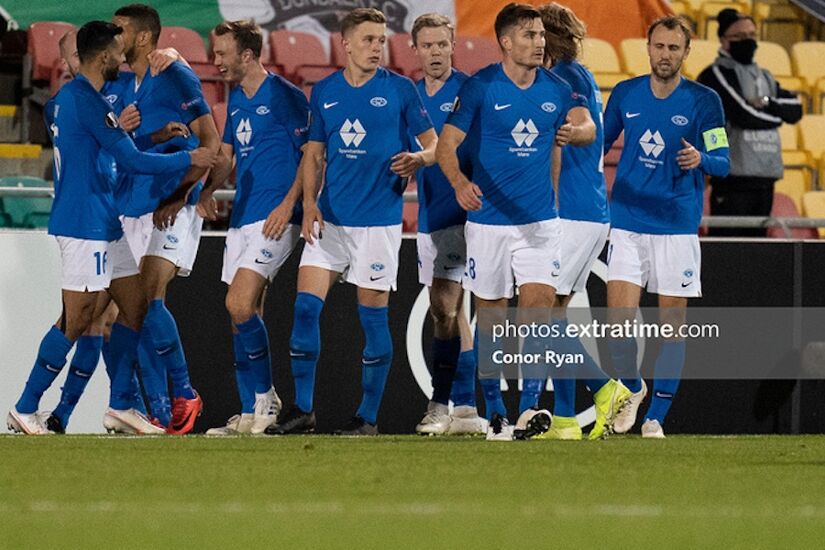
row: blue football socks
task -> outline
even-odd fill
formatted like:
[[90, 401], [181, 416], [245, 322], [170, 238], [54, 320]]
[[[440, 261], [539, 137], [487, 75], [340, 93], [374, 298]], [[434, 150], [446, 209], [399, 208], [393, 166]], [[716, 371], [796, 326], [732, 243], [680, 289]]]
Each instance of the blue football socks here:
[[291, 368], [295, 386], [295, 402], [297, 407], [307, 414], [313, 410], [314, 389], [316, 368], [321, 346], [320, 329], [320, 316], [325, 302], [311, 293], [298, 292], [294, 308], [294, 319], [290, 343]]
[[43, 394], [52, 384], [66, 363], [68, 353], [73, 345], [56, 326], [52, 326], [41, 341], [36, 360], [22, 394], [15, 407], [18, 412], [24, 414], [34, 414], [38, 409], [40, 400]]
[[378, 412], [392, 361], [393, 348], [388, 321], [388, 307], [369, 307], [358, 304], [358, 311], [366, 342], [362, 356], [362, 381], [363, 397], [357, 412], [358, 416], [370, 424], [376, 424]]

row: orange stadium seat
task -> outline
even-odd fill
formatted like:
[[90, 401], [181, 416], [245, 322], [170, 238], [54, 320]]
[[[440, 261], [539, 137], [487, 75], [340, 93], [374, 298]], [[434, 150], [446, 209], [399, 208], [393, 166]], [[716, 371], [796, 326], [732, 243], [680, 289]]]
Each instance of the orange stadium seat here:
[[[37, 22], [30, 25], [28, 32], [28, 41], [27, 52], [32, 58], [32, 80], [51, 80], [54, 70], [57, 66], [59, 59], [59, 40], [67, 31], [77, 29], [74, 25], [62, 22]], [[55, 70], [54, 76], [58, 75]]]
[[713, 63], [717, 56], [717, 53], [720, 46], [718, 40], [705, 40], [697, 39], [691, 41], [690, 52], [682, 67], [682, 71], [688, 78], [695, 79], [705, 68]]
[[629, 38], [621, 41], [619, 49], [622, 63], [622, 70], [630, 76], [638, 76], [650, 72], [650, 64], [647, 52], [647, 38]]
[[[812, 218], [818, 218], [825, 219], [825, 191], [808, 191], [803, 196], [803, 205], [805, 217]], [[818, 228], [818, 231], [820, 238], [825, 237], [825, 228]]]
[[454, 54], [454, 63], [456, 68], [468, 74], [472, 74], [485, 67], [490, 64], [495, 63], [501, 60], [500, 48], [494, 39], [483, 37], [464, 37], [456, 36], [456, 48]]
[[623, 71], [620, 64], [618, 55], [610, 42], [596, 38], [584, 38], [582, 45], [582, 50], [581, 61], [594, 75], [596, 81], [601, 89], [612, 89], [619, 82], [628, 78], [628, 74]]
[[760, 41], [755, 56], [755, 60], [758, 65], [768, 70], [776, 79], [780, 86], [788, 90], [800, 93], [807, 97], [809, 96], [809, 90], [805, 80], [794, 75], [793, 68], [790, 57], [786, 49], [780, 44], [767, 41]]
[[273, 62], [282, 67], [286, 76], [295, 82], [301, 84], [318, 82], [335, 71], [335, 67], [330, 64], [326, 53], [321, 43], [315, 35], [307, 33], [284, 30], [277, 30], [270, 33], [270, 44]]

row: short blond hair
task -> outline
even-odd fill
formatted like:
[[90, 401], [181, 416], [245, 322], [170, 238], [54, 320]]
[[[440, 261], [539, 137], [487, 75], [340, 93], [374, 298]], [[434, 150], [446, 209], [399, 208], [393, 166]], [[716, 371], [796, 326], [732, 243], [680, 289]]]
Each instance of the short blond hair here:
[[445, 27], [450, 31], [451, 39], [453, 39], [455, 35], [455, 30], [451, 20], [447, 17], [441, 14], [433, 13], [427, 13], [418, 17], [414, 22], [411, 32], [412, 41], [414, 45], [417, 45], [417, 35], [420, 30], [424, 28], [434, 28]]

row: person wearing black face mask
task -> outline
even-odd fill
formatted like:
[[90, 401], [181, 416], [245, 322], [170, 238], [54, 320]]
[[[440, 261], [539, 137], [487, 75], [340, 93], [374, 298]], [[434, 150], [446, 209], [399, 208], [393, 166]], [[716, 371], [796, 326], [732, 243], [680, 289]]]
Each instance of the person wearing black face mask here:
[[[769, 216], [772, 208], [774, 183], [783, 176], [783, 166], [778, 128], [783, 123], [796, 123], [802, 116], [801, 102], [794, 93], [781, 88], [769, 71], [758, 66], [753, 60], [757, 47], [757, 29], [752, 17], [732, 9], [724, 9], [718, 15], [720, 46], [718, 58], [699, 75], [698, 82], [710, 87], [720, 95], [727, 120], [727, 131], [730, 147], [731, 173], [725, 178], [712, 177], [711, 215]], [[710, 236], [766, 236], [766, 228], [711, 228]]]

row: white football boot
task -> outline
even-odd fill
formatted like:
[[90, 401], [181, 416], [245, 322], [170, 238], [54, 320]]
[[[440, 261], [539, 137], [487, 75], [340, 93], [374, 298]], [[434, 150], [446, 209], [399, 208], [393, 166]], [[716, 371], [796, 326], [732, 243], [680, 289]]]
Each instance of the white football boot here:
[[274, 388], [272, 386], [269, 391], [263, 394], [256, 393], [253, 422], [250, 429], [250, 433], [255, 435], [264, 433], [266, 428], [277, 423], [277, 419], [282, 407], [282, 403]]
[[658, 421], [651, 419], [647, 419], [643, 424], [641, 430], [641, 434], [643, 438], [660, 439], [664, 439], [665, 435], [662, 427]]
[[47, 435], [52, 433], [47, 428], [41, 414], [36, 412], [29, 414], [19, 413], [16, 409], [12, 409], [7, 416], [7, 426], [9, 430], [16, 433], [20, 433], [28, 435]]
[[642, 386], [639, 392], [634, 393], [629, 397], [625, 401], [615, 418], [613, 425], [613, 432], [621, 434], [629, 432], [632, 428], [636, 421], [637, 414], [640, 406], [647, 394], [647, 387], [645, 381], [641, 380]]
[[449, 407], [447, 405], [432, 401], [428, 403], [427, 411], [424, 417], [415, 429], [417, 433], [424, 435], [441, 435], [446, 434], [450, 426], [451, 418], [449, 414]]
[[250, 413], [242, 413], [231, 417], [227, 422], [225, 426], [211, 428], [206, 431], [205, 435], [212, 436], [229, 436], [250, 434], [254, 418], [254, 414]]
[[166, 429], [150, 421], [147, 416], [133, 408], [125, 410], [117, 410], [109, 407], [104, 415], [103, 422], [104, 428], [110, 433], [118, 433], [136, 435], [166, 435]]
[[486, 433], [487, 427], [487, 420], [479, 416], [476, 407], [472, 406], [455, 406], [452, 413], [448, 433], [451, 435], [482, 435]]

